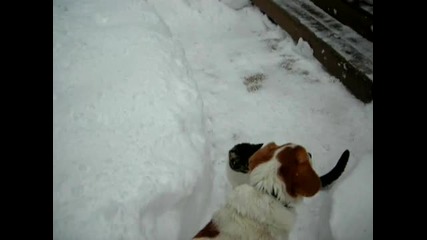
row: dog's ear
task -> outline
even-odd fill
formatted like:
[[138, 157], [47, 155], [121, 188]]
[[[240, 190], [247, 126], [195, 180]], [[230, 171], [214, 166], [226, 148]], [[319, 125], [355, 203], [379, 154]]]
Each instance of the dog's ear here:
[[251, 156], [260, 149], [263, 145], [262, 143], [260, 144], [250, 144], [244, 153], [246, 154], [246, 156], [248, 159], [248, 161], [250, 156]]
[[263, 143], [259, 144], [252, 144], [252, 146], [255, 151], [259, 149], [263, 146]]
[[249, 170], [251, 171], [256, 168], [256, 167], [262, 163], [269, 161], [273, 156], [274, 155], [274, 151], [279, 147], [273, 142], [271, 142], [258, 149], [249, 159]]
[[261, 144], [253, 144], [254, 146], [255, 147], [259, 149], [260, 148], [263, 146], [263, 143], [259, 143]]
[[279, 174], [285, 183], [288, 194], [294, 197], [302, 196], [305, 197], [310, 197], [316, 194], [320, 190], [321, 186], [321, 182], [319, 177], [312, 167], [308, 158], [308, 154], [304, 148], [300, 146], [293, 148], [286, 148], [280, 152], [277, 156], [279, 161], [281, 162], [281, 166], [279, 170]]
[[306, 197], [310, 197], [314, 195], [320, 190], [321, 186], [321, 182], [319, 177], [308, 162], [304, 162], [306, 163], [300, 163], [300, 164], [297, 169], [295, 179], [295, 190], [297, 195], [300, 195]]

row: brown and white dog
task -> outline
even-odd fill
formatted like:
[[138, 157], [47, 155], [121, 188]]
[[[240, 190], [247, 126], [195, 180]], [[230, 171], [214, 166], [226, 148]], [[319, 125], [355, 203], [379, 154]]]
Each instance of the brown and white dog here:
[[278, 146], [273, 142], [265, 145], [252, 155], [249, 160], [249, 184], [244, 184], [234, 188], [225, 205], [215, 213], [209, 223], [195, 235], [193, 239], [218, 239], [222, 240], [241, 239], [267, 240], [280, 239], [288, 239], [291, 230], [295, 222], [295, 206], [302, 202], [303, 197], [312, 197], [322, 188], [320, 178], [312, 168], [310, 156], [304, 147], [290, 143]]

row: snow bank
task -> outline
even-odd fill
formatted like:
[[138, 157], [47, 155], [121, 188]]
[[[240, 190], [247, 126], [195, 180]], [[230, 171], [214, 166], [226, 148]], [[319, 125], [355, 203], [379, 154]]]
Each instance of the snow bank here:
[[372, 153], [368, 153], [361, 158], [353, 171], [341, 184], [336, 186], [336, 189], [333, 194], [333, 202], [330, 222], [333, 235], [335, 239], [344, 240], [351, 240], [362, 239], [366, 240], [373, 239], [373, 157]]
[[196, 84], [193, 80], [182, 49], [155, 11], [144, 1], [122, 0], [87, 1], [81, 0], [65, 1], [55, 0], [53, 7], [53, 63], [53, 239], [187, 239], [192, 237], [207, 214], [205, 208], [209, 203], [212, 178], [209, 153], [207, 148], [202, 103]]

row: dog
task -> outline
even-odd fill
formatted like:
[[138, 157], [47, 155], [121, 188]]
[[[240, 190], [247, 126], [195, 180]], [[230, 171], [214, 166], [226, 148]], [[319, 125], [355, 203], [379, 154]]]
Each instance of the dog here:
[[[236, 145], [231, 149], [230, 149], [228, 154], [229, 160], [229, 164], [227, 168], [227, 173], [229, 181], [233, 188], [237, 186], [249, 182], [248, 170], [249, 172], [249, 159], [257, 150], [261, 148], [263, 144], [240, 143]], [[345, 150], [342, 154], [335, 166], [326, 174], [320, 177], [321, 181], [322, 189], [326, 189], [330, 187], [332, 183], [336, 181], [341, 175], [344, 171], [348, 161], [350, 153], [349, 150]]]
[[296, 220], [296, 213], [295, 209], [302, 201], [304, 197], [313, 197], [321, 188], [321, 180], [312, 167], [311, 156], [303, 146], [291, 143], [279, 146], [272, 142], [263, 146], [250, 156], [248, 163], [249, 183], [240, 185], [233, 189], [224, 206], [215, 212], [210, 222], [194, 236], [193, 240], [208, 239], [229, 240], [233, 239], [262, 240], [288, 239]]

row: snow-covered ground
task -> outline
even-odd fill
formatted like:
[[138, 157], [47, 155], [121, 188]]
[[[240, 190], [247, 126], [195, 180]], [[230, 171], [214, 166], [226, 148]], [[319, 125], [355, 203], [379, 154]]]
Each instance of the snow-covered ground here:
[[372, 239], [372, 155], [373, 103], [365, 105], [354, 98], [337, 79], [331, 77], [311, 55], [311, 49], [302, 41], [295, 45], [288, 35], [245, 1], [193, 0], [54, 0], [53, 7], [53, 115], [53, 212], [54, 239], [190, 239], [210, 218], [212, 214], [224, 201], [231, 188], [226, 177], [227, 155], [229, 149], [239, 142], [260, 143], [270, 141], [281, 143], [292, 141], [306, 146], [313, 155], [314, 166], [320, 175], [331, 169], [344, 149], [350, 149], [351, 155], [346, 171], [330, 190], [321, 192], [307, 201], [299, 210], [298, 223], [290, 239]]

